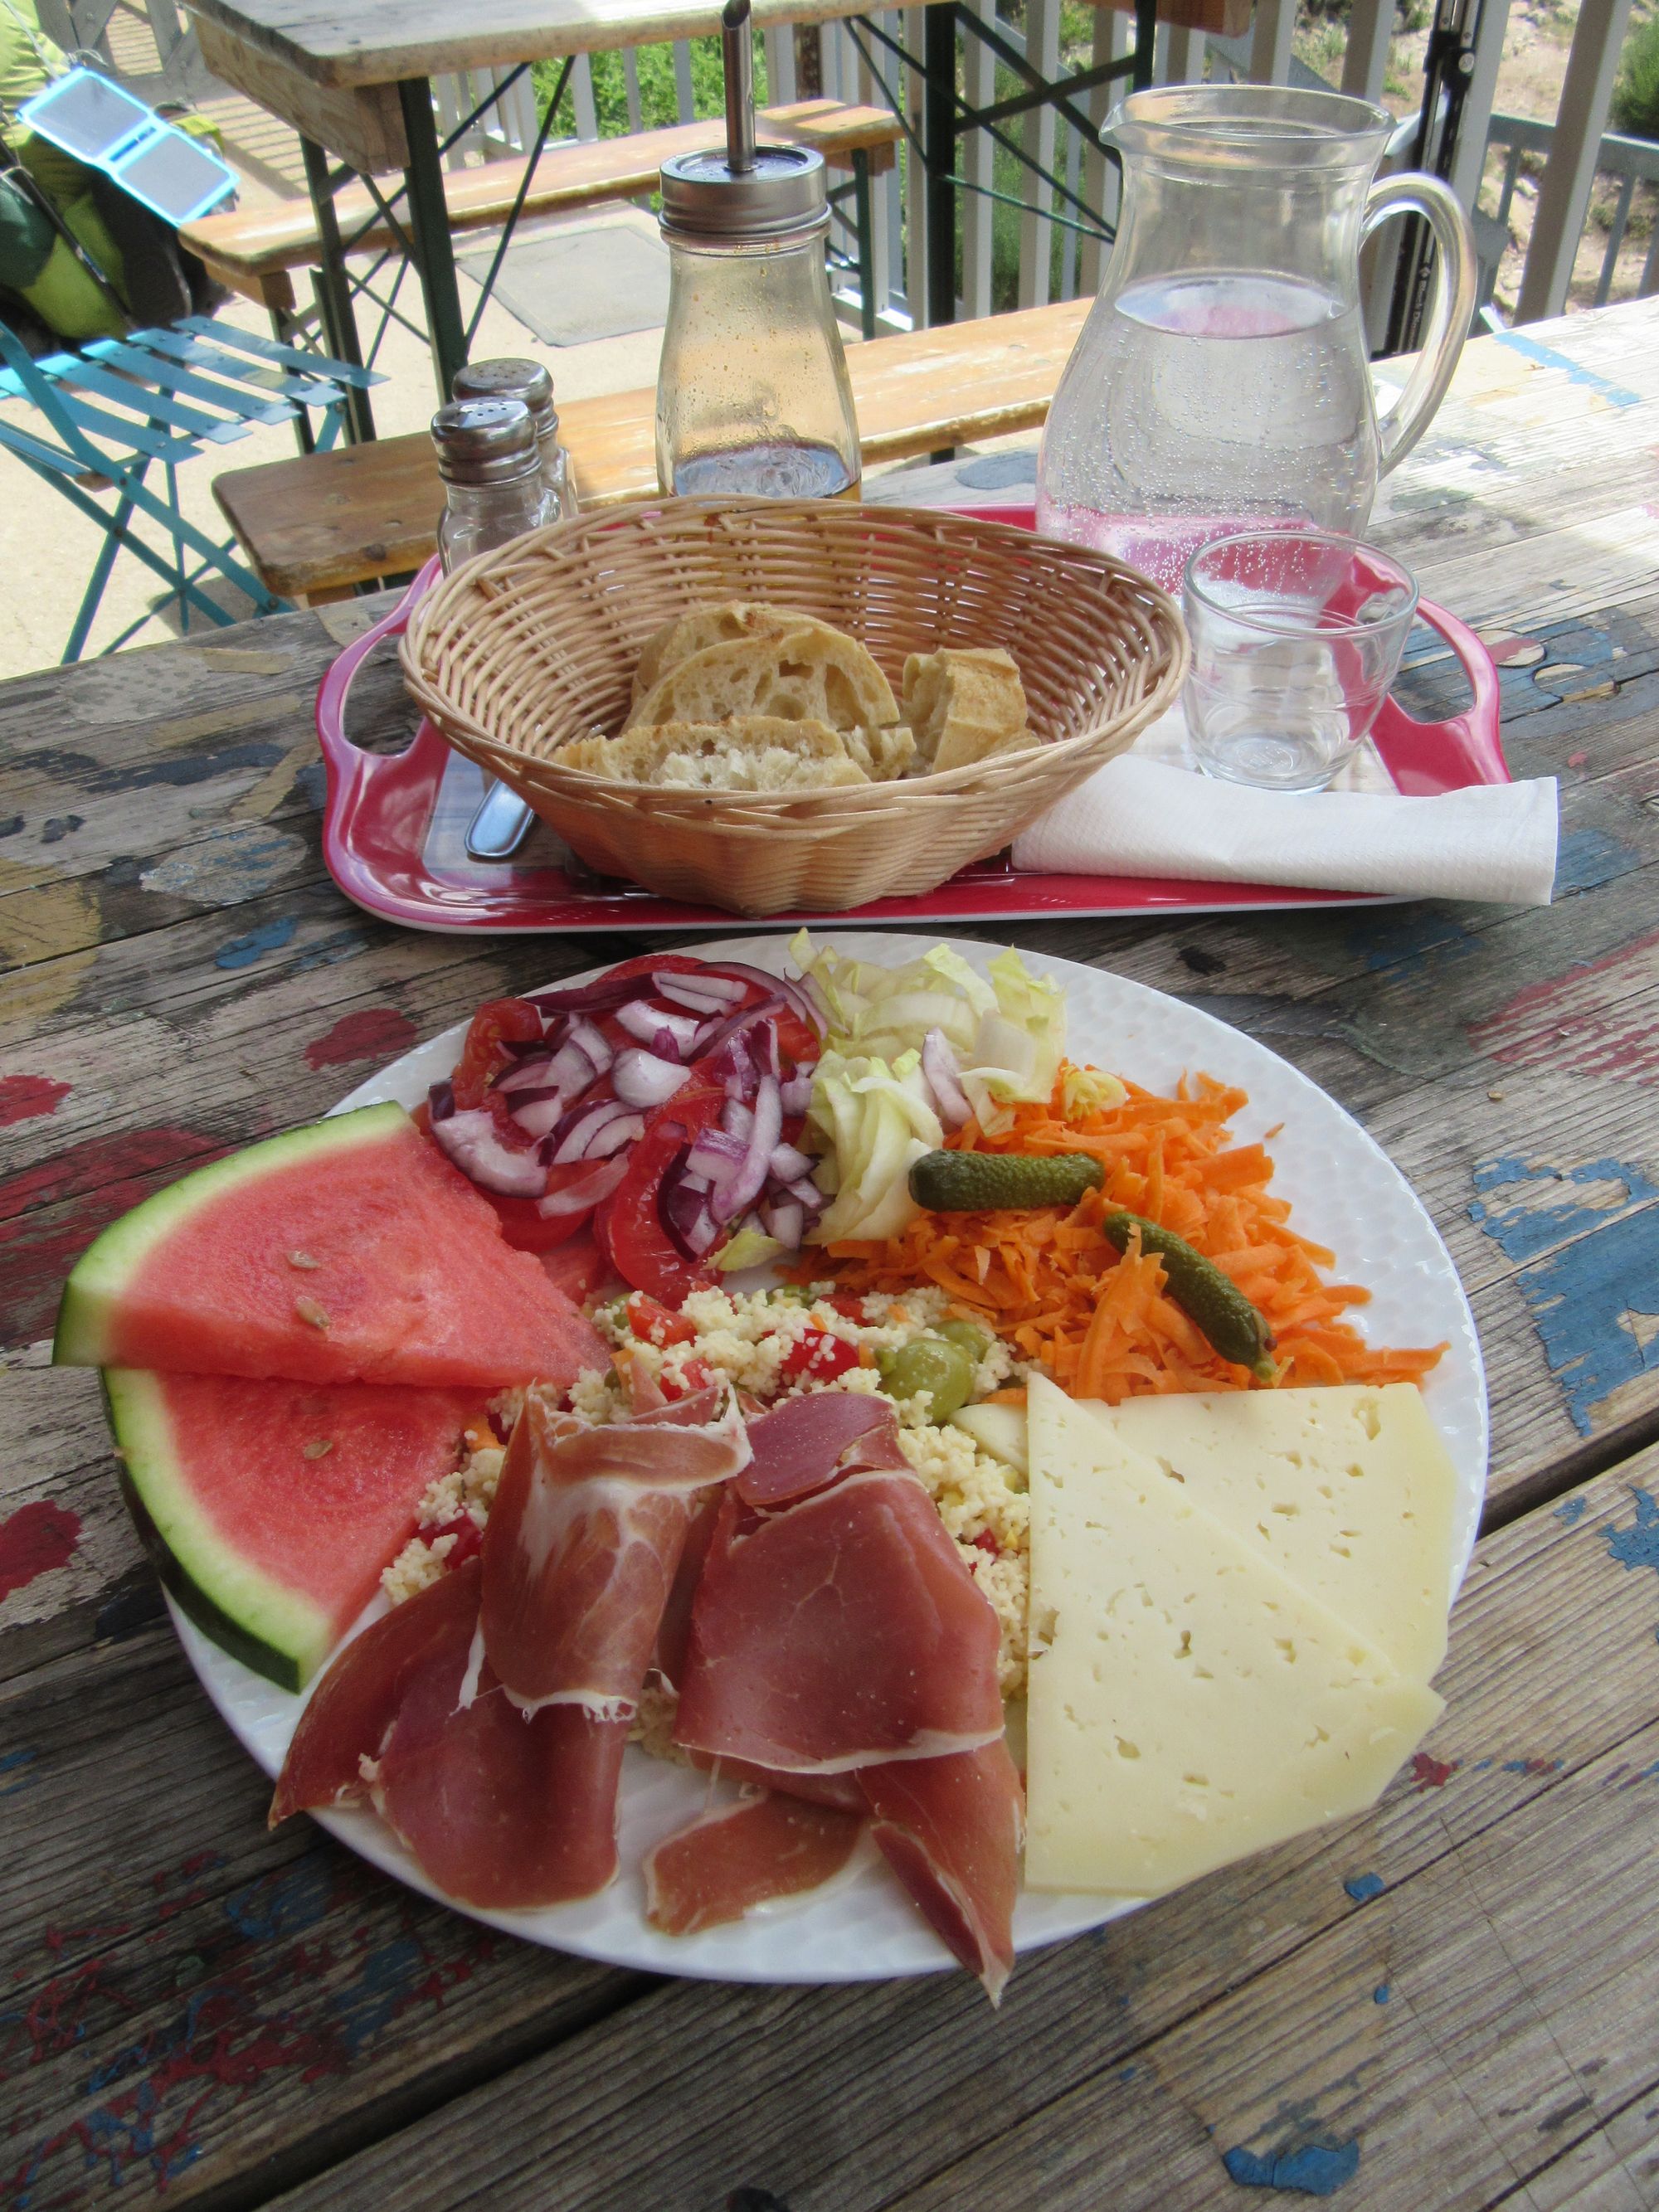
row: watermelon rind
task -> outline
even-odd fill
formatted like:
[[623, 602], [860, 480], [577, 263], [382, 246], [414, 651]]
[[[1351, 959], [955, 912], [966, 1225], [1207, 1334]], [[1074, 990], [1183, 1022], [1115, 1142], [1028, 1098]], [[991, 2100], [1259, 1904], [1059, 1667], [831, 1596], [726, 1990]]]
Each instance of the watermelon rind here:
[[213, 1162], [155, 1194], [106, 1229], [81, 1257], [68, 1279], [60, 1304], [52, 1354], [53, 1364], [103, 1367], [110, 1356], [112, 1320], [125, 1287], [154, 1247], [198, 1208], [270, 1173], [309, 1160], [322, 1161], [358, 1146], [379, 1144], [410, 1122], [403, 1106], [387, 1103], [366, 1107], [299, 1127]]
[[110, 1423], [117, 1441], [121, 1486], [140, 1537], [167, 1590], [210, 1639], [285, 1690], [298, 1691], [312, 1677], [331, 1646], [335, 1632], [325, 1612], [298, 1592], [278, 1584], [254, 1567], [212, 1528], [185, 1478], [165, 1398], [165, 1378], [143, 1370], [106, 1369], [101, 1377]]

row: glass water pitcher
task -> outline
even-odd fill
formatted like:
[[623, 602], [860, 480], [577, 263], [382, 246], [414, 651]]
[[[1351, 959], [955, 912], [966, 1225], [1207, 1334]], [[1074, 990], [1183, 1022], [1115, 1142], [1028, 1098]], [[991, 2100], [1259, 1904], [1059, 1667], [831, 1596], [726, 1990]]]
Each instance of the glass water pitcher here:
[[[1339, 94], [1246, 85], [1172, 87], [1132, 94], [1113, 112], [1104, 135], [1123, 158], [1119, 232], [1104, 283], [1062, 375], [1044, 433], [1038, 476], [1038, 527], [1055, 536], [1110, 551], [1176, 592], [1189, 553], [1213, 538], [1273, 525], [1363, 534], [1380, 477], [1411, 450], [1445, 393], [1474, 312], [1477, 271], [1469, 220], [1446, 185], [1417, 172], [1371, 182], [1394, 124], [1384, 109]], [[1429, 220], [1437, 246], [1435, 283], [1422, 352], [1398, 401], [1379, 417], [1376, 410], [1359, 303], [1358, 259], [1361, 245], [1387, 217], [1409, 210]]]

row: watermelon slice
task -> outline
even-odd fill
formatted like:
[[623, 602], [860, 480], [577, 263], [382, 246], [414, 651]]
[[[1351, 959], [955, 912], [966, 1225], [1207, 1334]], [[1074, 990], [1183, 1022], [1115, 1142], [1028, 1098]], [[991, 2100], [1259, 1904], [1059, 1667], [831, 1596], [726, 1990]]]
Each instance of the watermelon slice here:
[[401, 1106], [383, 1103], [297, 1129], [214, 1163], [153, 1197], [106, 1230], [84, 1254], [68, 1280], [60, 1310], [54, 1361], [324, 1383], [353, 1382], [493, 1389], [541, 1380], [560, 1389], [609, 1358], [602, 1340], [532, 1256], [506, 1245], [492, 1208], [418, 1131]]
[[390, 1389], [356, 1384], [328, 1386], [115, 1369], [103, 1377], [128, 1505], [164, 1584], [205, 1633], [238, 1658], [290, 1691], [302, 1686], [375, 1592], [381, 1571], [415, 1531], [417, 1504], [428, 1485], [459, 1465], [467, 1422], [484, 1417], [477, 1393]]

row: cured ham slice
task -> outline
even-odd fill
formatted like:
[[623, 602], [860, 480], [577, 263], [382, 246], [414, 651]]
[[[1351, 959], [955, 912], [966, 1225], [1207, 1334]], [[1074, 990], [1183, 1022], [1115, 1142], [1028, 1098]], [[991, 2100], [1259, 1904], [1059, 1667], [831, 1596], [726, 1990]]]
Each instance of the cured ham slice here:
[[759, 1904], [810, 1893], [843, 1871], [857, 1847], [865, 1825], [861, 1814], [834, 1810], [791, 1797], [766, 1794], [718, 1808], [657, 1844], [643, 1862], [647, 1920], [668, 1934], [683, 1936], [741, 1918]]
[[883, 1764], [863, 1770], [858, 1778], [875, 1821], [873, 1838], [924, 1917], [957, 1959], [981, 1980], [994, 2005], [1014, 1964], [1012, 1918], [1018, 1887], [1018, 1862], [1024, 1833], [1024, 1792], [1005, 1741], [951, 1756]]
[[337, 1655], [302, 1714], [277, 1784], [270, 1815], [272, 1826], [297, 1810], [371, 1801], [436, 1887], [461, 1902], [501, 1909], [545, 1905], [592, 1893], [615, 1874], [614, 1801], [629, 1723], [599, 1720], [578, 1706], [553, 1707], [528, 1718], [512, 1706], [476, 1651], [482, 1564], [474, 1558], [373, 1625]]
[[635, 1708], [701, 1492], [741, 1472], [751, 1456], [746, 1431], [731, 1394], [722, 1384], [615, 1425], [589, 1428], [560, 1410], [552, 1395], [532, 1389], [514, 1432], [483, 1544], [483, 1631], [488, 1661], [514, 1702], [526, 1710], [560, 1705], [579, 1706], [603, 1719], [627, 1718]]
[[825, 1486], [841, 1474], [860, 1469], [885, 1468], [908, 1473], [910, 1467], [898, 1443], [896, 1422], [889, 1402], [852, 1393], [828, 1392], [806, 1395], [787, 1401], [749, 1426], [753, 1460], [737, 1486], [750, 1504], [772, 1508]]
[[760, 1514], [727, 1491], [697, 1589], [675, 1739], [690, 1751], [790, 1772], [839, 1772], [877, 1763], [972, 1749], [1001, 1738], [1004, 1717], [995, 1676], [999, 1632], [993, 1610], [969, 1576], [923, 1486], [908, 1469], [856, 1472], [771, 1514]]
[[479, 1566], [476, 1557], [373, 1624], [337, 1654], [308, 1698], [289, 1747], [268, 1817], [272, 1829], [295, 1812], [362, 1802], [368, 1795], [361, 1762], [375, 1757], [389, 1733], [408, 1686], [422, 1671], [437, 1663], [458, 1638], [464, 1652], [476, 1627], [479, 1601]]

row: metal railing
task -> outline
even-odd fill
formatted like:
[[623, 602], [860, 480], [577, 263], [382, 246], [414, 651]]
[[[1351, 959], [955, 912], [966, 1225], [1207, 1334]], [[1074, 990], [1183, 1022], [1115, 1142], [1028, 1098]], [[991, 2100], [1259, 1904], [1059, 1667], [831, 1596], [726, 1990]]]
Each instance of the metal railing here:
[[[1608, 303], [1639, 183], [1655, 186], [1652, 229], [1635, 297], [1649, 297], [1659, 288], [1659, 143], [1615, 133], [1602, 135], [1594, 166], [1596, 176], [1618, 179], [1618, 191], [1593, 302], [1597, 307]], [[1487, 147], [1505, 149], [1496, 221], [1507, 226], [1524, 155], [1550, 156], [1556, 137], [1556, 127], [1549, 122], [1494, 113], [1488, 127]]]

